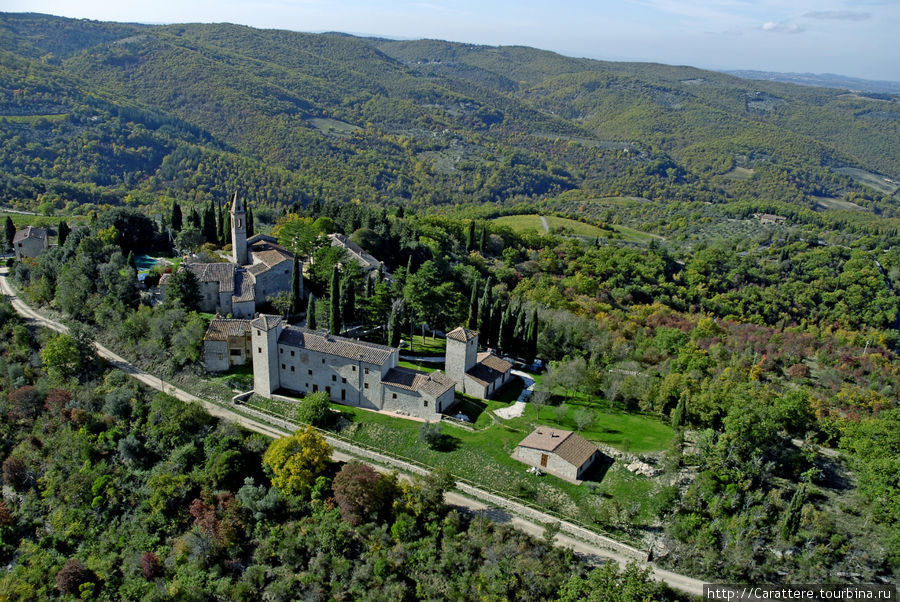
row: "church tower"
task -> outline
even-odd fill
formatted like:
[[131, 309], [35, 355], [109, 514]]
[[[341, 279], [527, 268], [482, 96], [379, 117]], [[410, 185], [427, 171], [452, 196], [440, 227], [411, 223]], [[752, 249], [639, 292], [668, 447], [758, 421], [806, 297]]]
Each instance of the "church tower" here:
[[236, 265], [244, 265], [248, 264], [247, 233], [246, 212], [238, 196], [237, 192], [235, 192], [232, 205], [230, 212], [231, 224], [232, 254], [233, 260]]

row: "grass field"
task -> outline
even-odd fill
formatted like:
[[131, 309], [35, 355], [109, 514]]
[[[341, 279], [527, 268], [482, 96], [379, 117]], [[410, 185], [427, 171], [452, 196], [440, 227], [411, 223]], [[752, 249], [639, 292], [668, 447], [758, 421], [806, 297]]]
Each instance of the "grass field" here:
[[885, 181], [883, 176], [860, 169], [848, 167], [835, 169], [837, 172], [851, 177], [858, 182], [885, 194], [891, 194], [898, 190], [898, 185], [890, 183]]
[[727, 178], [740, 181], [749, 179], [754, 173], [754, 169], [736, 166], [730, 171], [722, 175]]
[[861, 211], [865, 211], [867, 210], [863, 207], [854, 203], [837, 198], [831, 197], [812, 197], [817, 201], [816, 210], [838, 210]]
[[63, 113], [61, 114], [33, 115], [0, 115], [0, 119], [3, 119], [11, 123], [34, 124], [38, 123], [42, 121], [49, 123], [57, 123], [69, 118], [69, 113]]
[[[587, 238], [610, 238], [611, 232], [590, 224], [571, 219], [554, 216], [544, 216], [551, 231], [559, 230], [570, 233], [576, 236]], [[493, 222], [497, 224], [506, 226], [520, 233], [531, 231], [541, 234], [546, 233], [539, 215], [533, 214], [527, 215], [513, 215], [496, 218]], [[636, 230], [628, 227], [610, 223], [611, 228], [625, 240], [632, 242], [646, 243], [655, 238], [660, 239], [661, 237]], [[619, 198], [624, 201], [624, 197]]]
[[311, 118], [306, 120], [314, 126], [318, 130], [326, 134], [341, 135], [345, 135], [360, 129], [359, 127], [342, 121], [328, 118]]

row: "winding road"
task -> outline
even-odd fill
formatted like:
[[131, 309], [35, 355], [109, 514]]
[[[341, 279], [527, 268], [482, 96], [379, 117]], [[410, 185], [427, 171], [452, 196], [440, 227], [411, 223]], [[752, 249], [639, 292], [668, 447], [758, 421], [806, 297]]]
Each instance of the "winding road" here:
[[[449, 491], [444, 498], [447, 503], [469, 513], [482, 515], [496, 522], [509, 524], [526, 533], [539, 537], [543, 536], [547, 524], [559, 524], [560, 528], [554, 539], [555, 545], [566, 547], [593, 562], [615, 561], [624, 567], [630, 561], [651, 569], [651, 578], [664, 582], [673, 588], [697, 596], [703, 595], [703, 581], [661, 569], [642, 558], [643, 552], [538, 511], [459, 481], [456, 488], [469, 495]], [[234, 422], [250, 430], [275, 438], [292, 435], [292, 430], [254, 419], [200, 398], [137, 367], [99, 343], [94, 343], [96, 353], [117, 368], [146, 385], [186, 402], [200, 403], [211, 415]], [[350, 443], [326, 435], [326, 439], [333, 448], [332, 459], [343, 461], [360, 458], [374, 462], [373, 466], [382, 471], [398, 469], [407, 475], [423, 473], [423, 469], [394, 458], [355, 446]], [[59, 332], [68, 332], [66, 326], [38, 313], [20, 299], [7, 281], [8, 268], [2, 267], [0, 271], [0, 292], [8, 298], [17, 312], [37, 325]]]

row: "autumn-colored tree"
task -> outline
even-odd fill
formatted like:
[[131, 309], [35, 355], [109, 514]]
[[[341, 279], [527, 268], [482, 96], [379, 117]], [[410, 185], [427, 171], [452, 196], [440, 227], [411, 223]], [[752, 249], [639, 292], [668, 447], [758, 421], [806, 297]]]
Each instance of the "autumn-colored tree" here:
[[70, 557], [65, 563], [56, 576], [56, 580], [57, 588], [64, 594], [78, 595], [82, 585], [91, 581], [95, 578], [93, 572], [83, 566], [79, 560]]
[[277, 439], [271, 443], [264, 455], [263, 462], [272, 475], [272, 485], [287, 496], [305, 494], [309, 489], [317, 476], [324, 471], [332, 448], [311, 425], [297, 431], [293, 436]]
[[376, 471], [369, 465], [353, 460], [344, 465], [335, 477], [333, 483], [334, 498], [338, 504], [343, 519], [353, 525], [358, 525], [375, 514], [381, 501], [378, 496], [378, 482], [380, 477]]
[[156, 554], [152, 552], [147, 552], [143, 554], [140, 563], [142, 573], [145, 579], [152, 580], [162, 575], [163, 571], [163, 566]]

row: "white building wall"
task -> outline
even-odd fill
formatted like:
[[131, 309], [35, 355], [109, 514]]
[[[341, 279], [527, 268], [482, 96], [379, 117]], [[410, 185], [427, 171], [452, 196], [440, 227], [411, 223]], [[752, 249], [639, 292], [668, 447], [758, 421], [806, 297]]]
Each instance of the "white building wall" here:
[[251, 301], [232, 303], [230, 313], [232, 313], [235, 318], [252, 318], [255, 313], [255, 303], [252, 299]]
[[281, 387], [278, 365], [277, 339], [282, 329], [281, 324], [267, 331], [251, 326], [251, 332], [254, 380], [254, 392], [270, 398], [272, 392]]
[[25, 238], [15, 244], [15, 248], [14, 249], [16, 258], [21, 259], [24, 257], [35, 258], [48, 248], [44, 245], [47, 239]]
[[448, 338], [446, 341], [445, 370], [447, 375], [456, 382], [456, 390], [462, 392], [466, 392], [466, 371], [475, 364], [478, 344], [478, 336], [467, 342], [456, 341]]

